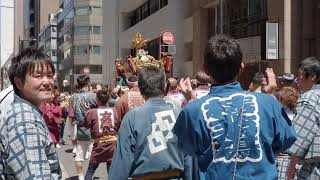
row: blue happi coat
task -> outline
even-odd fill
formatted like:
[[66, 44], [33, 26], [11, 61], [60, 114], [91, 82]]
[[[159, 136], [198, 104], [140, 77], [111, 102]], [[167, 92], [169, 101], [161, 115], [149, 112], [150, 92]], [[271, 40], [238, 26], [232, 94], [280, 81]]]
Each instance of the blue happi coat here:
[[260, 179], [268, 180], [277, 178], [276, 169], [275, 154], [284, 150], [291, 146], [296, 139], [294, 130], [290, 121], [281, 105], [271, 96], [261, 93], [252, 93], [244, 91], [240, 86], [239, 82], [234, 82], [229, 84], [212, 87], [208, 95], [194, 102], [189, 104], [183, 109], [178, 118], [173, 131], [178, 136], [179, 142], [179, 146], [188, 154], [197, 157], [199, 167], [200, 179], [232, 179], [234, 175], [237, 180], [244, 179], [248, 180], [253, 179], [255, 180]]
[[190, 157], [187, 156], [178, 148], [177, 137], [171, 132], [180, 111], [180, 106], [176, 103], [168, 99], [158, 98], [149, 98], [142, 107], [138, 107], [131, 110], [126, 114], [122, 120], [120, 129], [118, 133], [118, 137], [116, 150], [114, 154], [108, 179], [113, 180], [125, 180], [131, 177], [135, 177], [145, 175], [154, 172], [177, 170], [184, 171], [185, 179], [191, 179], [191, 166], [192, 162]]

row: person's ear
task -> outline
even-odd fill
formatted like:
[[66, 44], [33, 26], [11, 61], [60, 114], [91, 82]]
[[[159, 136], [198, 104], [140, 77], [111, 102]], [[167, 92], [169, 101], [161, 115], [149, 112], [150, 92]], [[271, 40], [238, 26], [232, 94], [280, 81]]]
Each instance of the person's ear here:
[[311, 79], [315, 84], [317, 82], [317, 78], [316, 75], [312, 75]]
[[240, 66], [239, 74], [240, 72], [240, 74], [244, 71], [245, 67], [244, 63], [241, 63]]
[[16, 86], [19, 90], [23, 89], [24, 84], [21, 78], [19, 78], [15, 77], [14, 80]]

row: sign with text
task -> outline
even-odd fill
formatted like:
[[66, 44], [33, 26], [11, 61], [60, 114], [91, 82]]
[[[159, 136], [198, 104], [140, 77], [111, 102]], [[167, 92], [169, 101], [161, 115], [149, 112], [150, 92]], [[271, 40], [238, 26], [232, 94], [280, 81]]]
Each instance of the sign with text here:
[[267, 22], [266, 25], [266, 59], [273, 60], [279, 59], [279, 25], [280, 24], [276, 23]]
[[164, 43], [169, 45], [174, 44], [174, 39], [175, 41], [173, 33], [169, 32], [164, 32], [162, 35], [162, 40]]

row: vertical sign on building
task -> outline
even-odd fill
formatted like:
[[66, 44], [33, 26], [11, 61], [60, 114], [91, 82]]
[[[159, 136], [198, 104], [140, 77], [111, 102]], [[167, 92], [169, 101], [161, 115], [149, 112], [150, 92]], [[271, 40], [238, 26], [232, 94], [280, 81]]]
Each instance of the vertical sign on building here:
[[276, 23], [267, 22], [266, 25], [266, 59], [269, 60], [274, 60], [279, 59], [279, 25], [280, 24]]
[[171, 72], [171, 76], [173, 76], [173, 59], [172, 57], [175, 53], [175, 37], [173, 33], [168, 31], [161, 33], [160, 51], [160, 56], [161, 60], [163, 57], [165, 60], [165, 72], [167, 73]]

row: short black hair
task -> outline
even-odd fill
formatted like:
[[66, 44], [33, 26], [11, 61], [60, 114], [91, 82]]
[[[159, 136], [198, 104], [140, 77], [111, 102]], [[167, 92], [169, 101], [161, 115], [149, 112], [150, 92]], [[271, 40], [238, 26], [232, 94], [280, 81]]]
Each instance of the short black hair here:
[[8, 73], [9, 79], [11, 83], [13, 86], [15, 93], [19, 94], [19, 91], [15, 83], [14, 78], [18, 78], [22, 80], [24, 83], [27, 74], [33, 74], [35, 70], [38, 65], [43, 72], [44, 67], [45, 67], [49, 70], [50, 69], [53, 74], [55, 73], [55, 69], [52, 61], [49, 56], [48, 56], [42, 52], [40, 50], [31, 48], [28, 48], [18, 53], [18, 55], [12, 58], [10, 68], [9, 66]]
[[139, 74], [138, 80], [138, 84], [141, 94], [147, 98], [154, 97], [162, 95], [165, 95], [166, 91], [166, 77], [165, 72], [161, 69], [157, 67], [153, 66], [148, 66], [142, 68]]
[[111, 90], [106, 88], [101, 89], [103, 90], [99, 90], [96, 92], [96, 96], [97, 100], [98, 100], [103, 104], [101, 105], [106, 105], [108, 102], [111, 96]]
[[79, 75], [77, 79], [78, 87], [80, 89], [86, 86], [90, 83], [90, 77], [87, 75], [80, 75], [80, 77]]
[[198, 86], [199, 85], [202, 85], [212, 83], [211, 80], [210, 76], [208, 76], [204, 71], [201, 71], [197, 72], [197, 73], [195, 77], [197, 81]]
[[238, 73], [242, 62], [242, 52], [238, 41], [231, 39], [226, 36], [222, 35], [216, 35], [209, 40], [206, 46], [204, 54], [204, 65], [208, 68], [208, 72], [211, 77], [218, 83], [224, 83], [230, 81], [234, 79]]
[[126, 80], [129, 82], [137, 82], [138, 81], [138, 77], [136, 75], [132, 75]]
[[264, 74], [260, 72], [256, 72], [258, 73], [255, 73], [253, 77], [252, 82], [254, 85], [261, 85], [261, 83], [263, 79], [264, 78], [265, 78]]
[[320, 60], [315, 57], [310, 57], [306, 59], [305, 59], [299, 63], [299, 64], [298, 68], [303, 71], [304, 74], [307, 79], [310, 75], [315, 75], [317, 80], [317, 84], [319, 84], [320, 82]]

